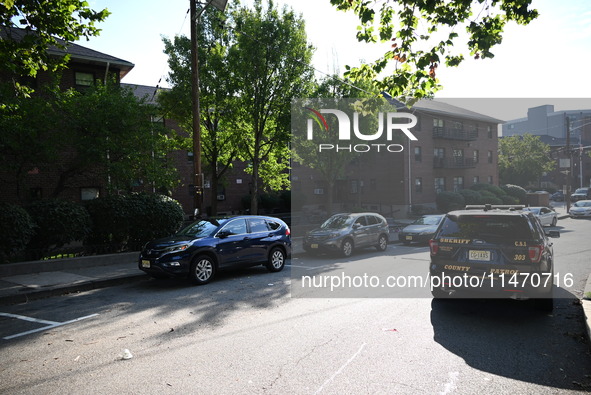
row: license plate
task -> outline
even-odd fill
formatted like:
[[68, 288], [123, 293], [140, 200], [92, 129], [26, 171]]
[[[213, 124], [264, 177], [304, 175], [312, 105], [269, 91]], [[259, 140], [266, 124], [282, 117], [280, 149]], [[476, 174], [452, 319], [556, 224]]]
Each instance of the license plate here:
[[311, 248], [315, 249], [319, 248], [319, 245], [317, 244], [311, 244]]
[[490, 251], [473, 250], [469, 250], [469, 260], [486, 261], [490, 261], [491, 259], [490, 255], [491, 257]]
[[411, 241], [412, 241], [413, 237], [414, 236], [406, 236], [406, 240]]
[[146, 268], [150, 268], [151, 264], [149, 260], [143, 260], [141, 261], [142, 267]]

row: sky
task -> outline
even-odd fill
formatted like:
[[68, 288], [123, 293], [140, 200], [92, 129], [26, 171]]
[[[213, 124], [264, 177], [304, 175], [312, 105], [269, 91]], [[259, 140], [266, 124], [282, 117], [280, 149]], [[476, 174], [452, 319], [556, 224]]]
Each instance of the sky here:
[[[533, 0], [533, 5], [541, 15], [526, 27], [513, 24], [506, 27], [503, 42], [493, 49], [495, 58], [475, 60], [469, 56], [458, 68], [438, 67], [437, 75], [444, 89], [436, 94], [436, 98], [455, 98], [454, 104], [504, 120], [526, 117], [527, 107], [552, 103], [556, 110], [571, 109], [591, 109], [591, 19], [591, 0]], [[188, 13], [190, 0], [169, 0], [165, 2], [153, 0], [89, 0], [92, 9], [108, 8], [112, 14], [97, 26], [102, 29], [100, 36], [76, 43], [134, 63], [136, 67], [121, 81], [125, 83], [167, 87], [166, 77], [168, 70], [162, 36], [171, 38], [178, 34], [189, 35], [190, 29]], [[319, 75], [345, 71], [345, 65], [357, 65], [362, 61], [374, 60], [385, 51], [384, 44], [372, 45], [357, 42], [355, 37], [358, 20], [355, 15], [336, 10], [328, 0], [275, 0], [276, 4], [289, 6], [305, 19], [308, 41], [316, 48], [313, 63]]]

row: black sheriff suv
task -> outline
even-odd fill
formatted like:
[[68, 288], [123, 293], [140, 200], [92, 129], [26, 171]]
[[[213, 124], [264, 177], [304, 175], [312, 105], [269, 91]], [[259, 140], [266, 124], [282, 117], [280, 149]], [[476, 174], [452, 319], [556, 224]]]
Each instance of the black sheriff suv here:
[[452, 294], [482, 297], [506, 297], [518, 299], [534, 299], [537, 307], [543, 310], [553, 310], [552, 290], [554, 282], [554, 265], [553, 246], [549, 237], [560, 237], [560, 233], [554, 229], [546, 231], [532, 212], [523, 210], [524, 206], [503, 206], [485, 205], [483, 206], [468, 206], [463, 210], [452, 211], [447, 214], [430, 242], [430, 262], [431, 292], [435, 298], [445, 298]]

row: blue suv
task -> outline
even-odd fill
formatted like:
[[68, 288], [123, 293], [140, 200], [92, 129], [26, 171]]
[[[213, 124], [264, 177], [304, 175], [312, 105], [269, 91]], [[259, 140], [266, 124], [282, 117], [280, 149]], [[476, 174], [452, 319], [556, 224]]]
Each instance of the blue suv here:
[[193, 223], [173, 236], [152, 241], [145, 245], [139, 256], [139, 269], [156, 278], [187, 276], [197, 285], [205, 284], [211, 281], [218, 270], [254, 266], [262, 264], [271, 272], [281, 271], [284, 267], [286, 259], [291, 252], [291, 241], [290, 230], [287, 224], [278, 218], [263, 216], [248, 216], [231, 217], [204, 219]]

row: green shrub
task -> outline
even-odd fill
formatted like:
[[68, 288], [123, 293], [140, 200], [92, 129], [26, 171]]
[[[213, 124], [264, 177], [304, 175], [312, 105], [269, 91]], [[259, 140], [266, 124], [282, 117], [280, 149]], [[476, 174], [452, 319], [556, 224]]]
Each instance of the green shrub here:
[[441, 212], [446, 213], [453, 210], [462, 209], [465, 207], [465, 201], [463, 196], [460, 193], [444, 191], [437, 194], [436, 199], [437, 208]]
[[505, 195], [501, 197], [501, 199], [504, 205], [518, 205], [519, 203], [518, 197], [517, 199], [516, 197], [509, 195]]
[[481, 200], [480, 204], [484, 204], [501, 205], [503, 204], [503, 201], [492, 192], [488, 190], [480, 190]]
[[467, 205], [474, 205], [481, 204], [481, 197], [480, 193], [474, 190], [468, 189], [463, 189], [458, 192], [459, 193], [464, 197], [465, 203]]
[[516, 198], [517, 198], [518, 202], [518, 203], [525, 204], [527, 200], [527, 191], [523, 188], [519, 186], [510, 184], [506, 184], [501, 187], [507, 194]]
[[61, 247], [71, 242], [85, 239], [91, 228], [91, 219], [88, 213], [83, 206], [70, 201], [54, 199], [46, 199], [37, 201], [28, 206], [27, 210], [37, 225], [35, 232], [30, 244], [31, 248], [44, 252], [51, 251], [52, 249]]
[[92, 220], [92, 229], [86, 239], [86, 244], [96, 245], [113, 244], [120, 245], [128, 240], [130, 223], [129, 225], [130, 209], [128, 199], [124, 196], [113, 195], [92, 200], [86, 203], [86, 208], [89, 213]]
[[495, 196], [500, 198], [501, 196], [506, 195], [505, 191], [496, 185], [481, 183], [478, 184], [474, 184], [474, 185], [470, 187], [470, 189], [481, 192], [486, 191], [490, 192], [495, 195]]
[[142, 193], [128, 195], [129, 209], [129, 242], [139, 244], [147, 242], [153, 239], [172, 235], [178, 231], [184, 220], [184, 213], [180, 204], [174, 199], [161, 195]]
[[21, 252], [25, 249], [35, 232], [35, 224], [28, 212], [22, 207], [13, 204], [5, 203], [0, 203], [0, 263], [7, 262], [9, 258]]

